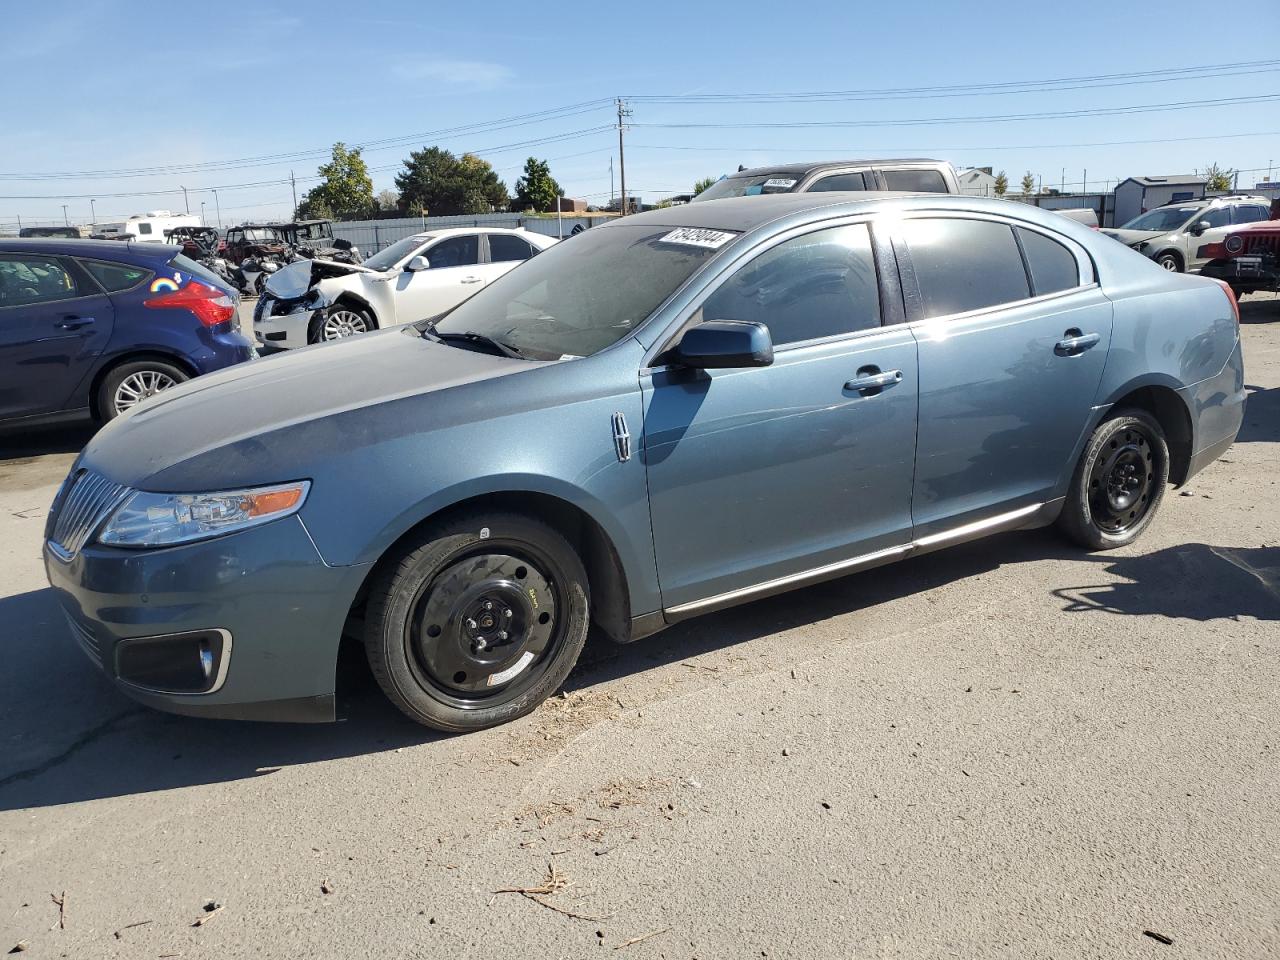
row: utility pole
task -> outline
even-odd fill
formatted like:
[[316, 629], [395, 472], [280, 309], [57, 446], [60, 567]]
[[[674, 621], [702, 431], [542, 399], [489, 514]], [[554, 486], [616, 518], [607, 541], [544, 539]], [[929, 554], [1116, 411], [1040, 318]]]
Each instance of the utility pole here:
[[629, 199], [627, 192], [625, 174], [625, 161], [623, 141], [624, 127], [624, 119], [630, 116], [632, 111], [627, 109], [622, 98], [617, 98], [616, 102], [617, 108], [617, 121], [619, 144], [619, 172], [621, 196], [620, 214], [625, 216], [628, 211]]
[[188, 193], [187, 188], [183, 185], [181, 188], [184, 194], [184, 203], [185, 211], [188, 215], [190, 212]]
[[96, 224], [96, 211], [94, 198], [90, 200], [91, 208], [91, 219], [93, 224]]
[[205, 208], [206, 202], [202, 200], [200, 205], [201, 211], [200, 217], [202, 226], [207, 226], [207, 221], [205, 217]]
[[1083, 177], [1082, 188], [1081, 193], [1087, 193], [1087, 168], [1085, 168], [1083, 173]]
[[297, 213], [296, 213], [298, 205], [296, 193], [296, 183], [293, 170], [290, 170], [290, 181], [292, 193], [294, 211], [293, 215], [296, 219]]
[[68, 205], [64, 204], [63, 203], [62, 208], [64, 212], [64, 224], [69, 226], [69, 220], [67, 214], [67, 209]]
[[1065, 167], [1063, 167], [1062, 170], [1060, 192], [1065, 194]]
[[213, 189], [212, 191], [215, 198], [215, 205], [217, 213], [218, 228], [222, 230], [222, 224], [220, 212], [220, 205], [217, 190]]
[[610, 156], [609, 163], [610, 185], [610, 204], [612, 204], [616, 198], [616, 195], [614, 187], [614, 170], [612, 158]]
[[21, 217], [18, 213], [17, 217], [19, 232], [20, 234], [22, 229]]

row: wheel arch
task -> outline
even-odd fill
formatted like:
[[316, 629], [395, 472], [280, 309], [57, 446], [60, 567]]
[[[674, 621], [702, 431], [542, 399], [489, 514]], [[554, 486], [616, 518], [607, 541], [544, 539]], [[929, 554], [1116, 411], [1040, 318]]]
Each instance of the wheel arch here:
[[541, 520], [565, 537], [577, 552], [587, 573], [591, 621], [617, 642], [627, 642], [631, 637], [631, 593], [626, 572], [614, 540], [594, 515], [580, 505], [554, 493], [525, 489], [496, 489], [463, 497], [435, 507], [412, 523], [380, 549], [352, 603], [352, 615], [359, 619], [369, 585], [386, 564], [392, 562], [402, 546], [414, 540], [427, 525], [456, 514], [486, 510], [516, 513]]
[[112, 371], [124, 364], [146, 360], [154, 360], [175, 365], [191, 378], [197, 377], [199, 372], [188, 359], [179, 354], [160, 349], [150, 348], [120, 354], [101, 364], [94, 374], [89, 384], [88, 397], [90, 413], [94, 420], [101, 420], [98, 396], [102, 384]]
[[1190, 412], [1185, 401], [1172, 385], [1160, 381], [1138, 385], [1131, 384], [1122, 389], [1109, 404], [1106, 412], [1128, 407], [1144, 410], [1156, 419], [1165, 435], [1169, 450], [1170, 463], [1169, 480], [1175, 486], [1180, 486], [1186, 481], [1194, 448], [1194, 431]]
[[1168, 254], [1173, 256], [1177, 261], [1179, 265], [1179, 273], [1186, 273], [1186, 258], [1180, 249], [1173, 247], [1167, 247], [1158, 251], [1151, 256], [1152, 262], [1158, 262], [1160, 258]]
[[362, 310], [367, 313], [372, 322], [375, 329], [381, 329], [381, 321], [376, 309], [366, 298], [347, 288], [336, 295], [333, 301], [333, 306], [344, 304]]

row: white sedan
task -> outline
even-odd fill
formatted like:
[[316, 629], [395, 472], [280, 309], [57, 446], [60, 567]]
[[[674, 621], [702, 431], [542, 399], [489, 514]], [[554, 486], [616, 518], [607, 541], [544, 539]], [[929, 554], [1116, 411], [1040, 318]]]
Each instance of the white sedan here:
[[[270, 349], [291, 348], [341, 338], [389, 326], [410, 323], [443, 313], [525, 260], [558, 241], [554, 238], [521, 229], [485, 228], [451, 228], [420, 233], [400, 240], [357, 265], [322, 260], [298, 261], [276, 274], [283, 283], [272, 280], [254, 310], [254, 334], [260, 346]], [[302, 281], [306, 297], [297, 288], [286, 290], [288, 279], [281, 274], [307, 271], [311, 274]], [[313, 309], [318, 298], [328, 305], [323, 309]]]

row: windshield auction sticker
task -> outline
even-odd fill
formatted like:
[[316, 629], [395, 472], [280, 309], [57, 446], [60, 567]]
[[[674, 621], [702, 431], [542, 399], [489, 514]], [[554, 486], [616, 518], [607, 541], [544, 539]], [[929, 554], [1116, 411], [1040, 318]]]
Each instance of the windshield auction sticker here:
[[737, 234], [707, 229], [686, 227], [676, 229], [660, 238], [658, 242], [675, 244], [712, 249], [718, 249], [734, 238]]
[[786, 178], [772, 178], [765, 181], [762, 185], [763, 189], [768, 190], [778, 190], [782, 191], [789, 190], [796, 184], [797, 180]]

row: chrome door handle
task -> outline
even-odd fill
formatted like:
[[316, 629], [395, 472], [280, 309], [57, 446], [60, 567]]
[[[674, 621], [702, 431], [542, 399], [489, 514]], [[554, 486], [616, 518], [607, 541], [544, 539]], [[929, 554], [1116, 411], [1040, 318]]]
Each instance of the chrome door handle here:
[[73, 330], [95, 323], [95, 318], [91, 317], [65, 316], [54, 325], [60, 329]]
[[469, 277], [461, 279], [461, 283], [465, 284], [469, 284], [478, 283], [482, 282], [482, 278], [478, 277]]
[[850, 391], [863, 391], [882, 388], [894, 385], [902, 381], [903, 375], [899, 369], [881, 372], [865, 374], [848, 381], [844, 384], [844, 389]]
[[1100, 341], [1101, 337], [1098, 333], [1083, 334], [1078, 330], [1067, 330], [1063, 339], [1057, 342], [1055, 346], [1055, 353], [1062, 355], [1076, 355], [1095, 345]]

